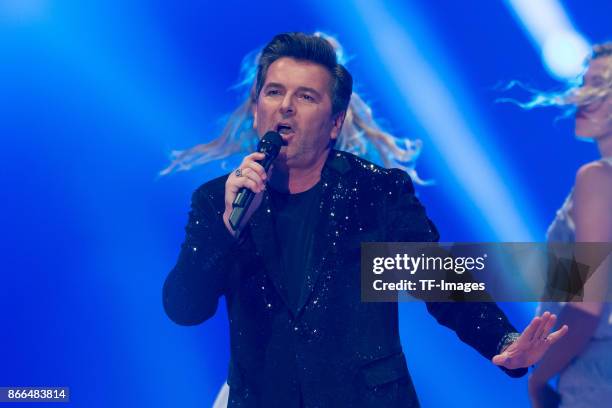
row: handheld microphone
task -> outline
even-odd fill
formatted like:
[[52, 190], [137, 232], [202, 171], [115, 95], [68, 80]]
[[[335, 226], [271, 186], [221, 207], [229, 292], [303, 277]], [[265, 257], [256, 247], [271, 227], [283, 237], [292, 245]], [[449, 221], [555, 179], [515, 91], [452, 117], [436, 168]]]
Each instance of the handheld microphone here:
[[[267, 172], [270, 166], [277, 156], [283, 143], [283, 141], [279, 133], [275, 131], [268, 131], [259, 142], [257, 148], [257, 152], [264, 153], [265, 157], [262, 161], [257, 161], [264, 169]], [[234, 231], [236, 231], [248, 209], [256, 193], [245, 187], [242, 187], [239, 191], [232, 204], [233, 208], [229, 218], [230, 225]]]

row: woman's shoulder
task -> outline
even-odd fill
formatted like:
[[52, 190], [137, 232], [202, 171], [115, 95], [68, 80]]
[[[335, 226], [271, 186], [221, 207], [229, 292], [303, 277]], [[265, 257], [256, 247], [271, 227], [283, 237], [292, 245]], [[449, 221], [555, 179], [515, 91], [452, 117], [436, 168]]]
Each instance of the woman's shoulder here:
[[604, 242], [612, 239], [612, 167], [603, 162], [593, 162], [583, 165], [578, 171], [576, 177], [576, 182], [574, 190], [574, 210], [575, 220], [577, 227], [577, 234], [576, 239], [580, 241], [591, 242]]
[[577, 172], [576, 177], [576, 186], [577, 190], [580, 186], [582, 190], [590, 190], [594, 189], [601, 190], [602, 194], [608, 192], [612, 196], [612, 164], [601, 160], [596, 160], [582, 165]]

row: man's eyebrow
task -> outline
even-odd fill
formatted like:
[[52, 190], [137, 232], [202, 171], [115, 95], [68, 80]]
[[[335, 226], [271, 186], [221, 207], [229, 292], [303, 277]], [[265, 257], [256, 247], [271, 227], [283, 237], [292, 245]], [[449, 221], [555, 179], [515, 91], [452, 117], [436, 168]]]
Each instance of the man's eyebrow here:
[[[299, 88], [298, 86], [298, 90], [304, 92], [308, 92], [312, 93], [318, 97], [319, 97], [320, 99], [321, 95], [318, 91], [313, 88], [308, 87], [304, 86], [300, 86]], [[280, 88], [285, 89], [285, 86], [279, 83], [273, 82], [268, 82], [264, 87], [264, 89], [271, 88]]]
[[284, 86], [282, 84], [273, 82], [270, 82], [266, 84], [264, 88], [274, 87], [279, 88], [284, 88]]
[[321, 96], [321, 94], [316, 90], [312, 88], [308, 87], [300, 86], [302, 87], [298, 87], [298, 90], [306, 92], [309, 92], [314, 94], [318, 97], [320, 98]]

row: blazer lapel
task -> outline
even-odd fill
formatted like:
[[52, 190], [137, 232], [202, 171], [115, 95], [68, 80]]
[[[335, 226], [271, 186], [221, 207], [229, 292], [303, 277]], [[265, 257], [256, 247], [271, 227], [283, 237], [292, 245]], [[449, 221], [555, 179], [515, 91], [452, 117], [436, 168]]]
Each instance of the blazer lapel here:
[[307, 269], [296, 311], [292, 308], [289, 302], [282, 269], [279, 246], [274, 227], [273, 212], [269, 195], [266, 191], [259, 209], [253, 215], [249, 223], [251, 236], [259, 255], [263, 258], [264, 264], [277, 291], [288, 309], [297, 316], [303, 308], [313, 291], [322, 271], [329, 268], [328, 263], [333, 260], [333, 253], [342, 235], [344, 228], [347, 205], [342, 198], [347, 196], [341, 175], [345, 173], [350, 169], [350, 165], [342, 154], [332, 149], [321, 174], [321, 197], [310, 256], [310, 267]]
[[343, 183], [341, 176], [351, 167], [342, 154], [332, 150], [322, 171], [321, 178], [321, 198], [310, 256], [310, 266], [307, 270], [296, 312], [296, 317], [305, 305], [312, 293], [323, 270], [329, 268], [328, 263], [332, 261], [334, 257], [333, 253], [337, 247], [342, 234], [348, 204], [342, 199], [346, 197], [344, 189], [348, 188]]
[[266, 191], [259, 208], [254, 213], [249, 223], [251, 236], [253, 240], [259, 256], [263, 257], [263, 262], [276, 289], [285, 304], [291, 310], [290, 304], [288, 301], [287, 292], [282, 274], [281, 255], [272, 217], [272, 211], [269, 193]]

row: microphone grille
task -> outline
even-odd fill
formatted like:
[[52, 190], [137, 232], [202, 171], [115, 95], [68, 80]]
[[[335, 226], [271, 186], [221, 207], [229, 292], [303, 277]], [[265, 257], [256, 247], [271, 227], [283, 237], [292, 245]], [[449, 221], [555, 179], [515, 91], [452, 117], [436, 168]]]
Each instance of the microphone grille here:
[[279, 148], [283, 145], [283, 141], [281, 136], [278, 132], [274, 131], [268, 131], [262, 138], [259, 143], [267, 143], [275, 145], [279, 147]]

